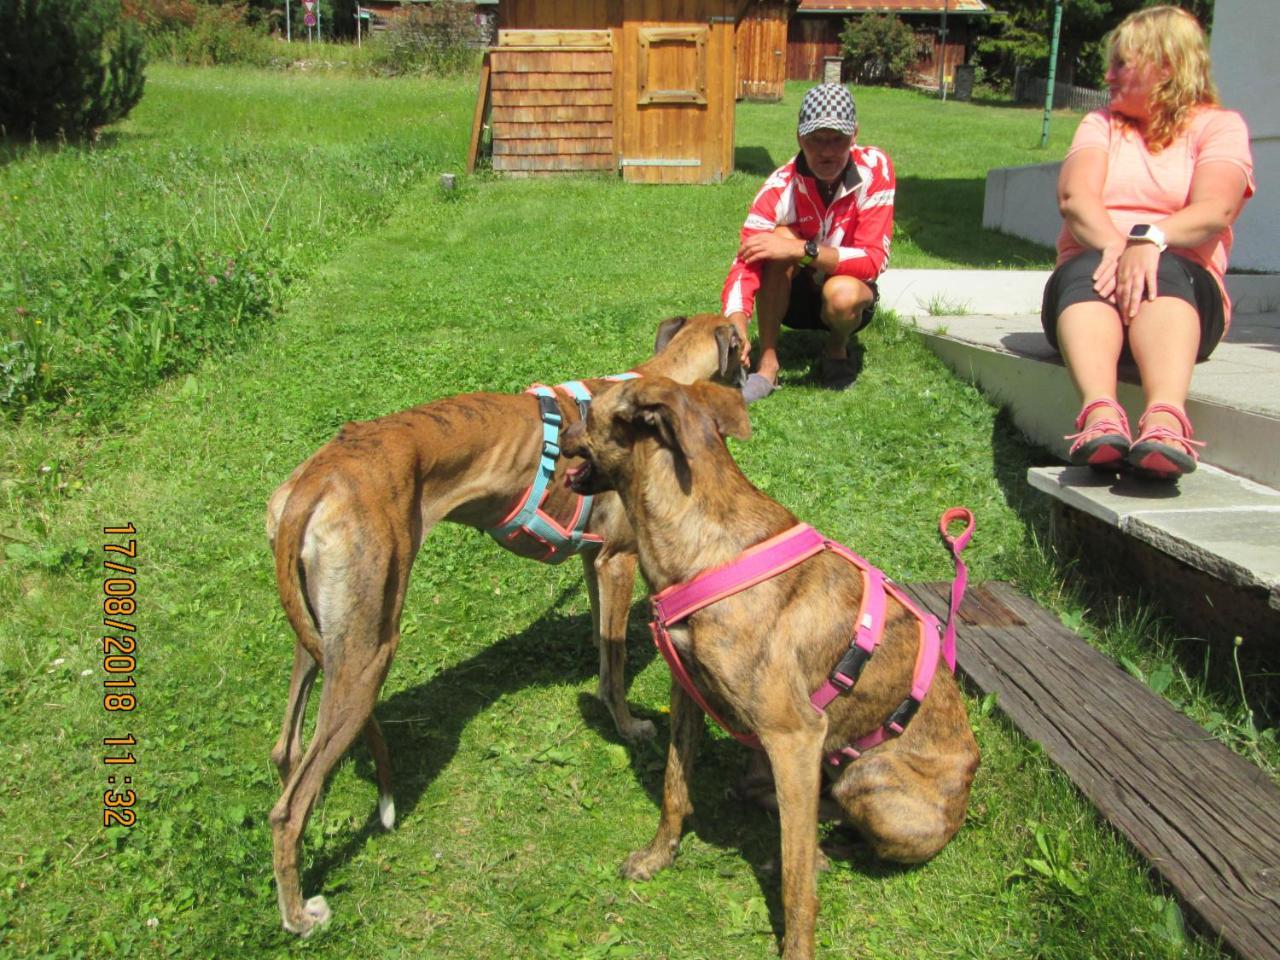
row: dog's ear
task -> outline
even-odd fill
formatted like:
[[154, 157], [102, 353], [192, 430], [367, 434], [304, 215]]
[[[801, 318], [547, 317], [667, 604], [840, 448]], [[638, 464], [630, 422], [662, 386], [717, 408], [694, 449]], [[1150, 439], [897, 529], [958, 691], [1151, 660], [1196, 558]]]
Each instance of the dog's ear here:
[[751, 428], [745, 401], [740, 390], [719, 385], [711, 382], [701, 381], [687, 388], [694, 401], [705, 409], [713, 418], [717, 432], [722, 437], [732, 437], [743, 440], [749, 439], [751, 435]]
[[684, 326], [688, 322], [688, 318], [684, 316], [676, 316], [663, 321], [658, 327], [654, 349], [655, 354], [661, 352]]
[[718, 349], [718, 374], [721, 382], [735, 384], [741, 387], [747, 379], [747, 373], [741, 362], [742, 338], [736, 326], [730, 323], [726, 323], [717, 327], [715, 333]]
[[633, 381], [628, 411], [624, 415], [634, 423], [653, 431], [661, 443], [688, 460], [722, 445], [721, 438], [728, 435], [747, 440], [750, 435], [750, 425], [740, 391], [706, 382], [685, 386], [661, 377]]

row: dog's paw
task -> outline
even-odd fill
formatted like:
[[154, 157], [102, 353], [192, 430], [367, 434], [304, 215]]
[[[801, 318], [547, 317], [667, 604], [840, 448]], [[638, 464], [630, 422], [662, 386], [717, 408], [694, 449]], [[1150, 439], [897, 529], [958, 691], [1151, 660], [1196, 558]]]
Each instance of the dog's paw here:
[[300, 921], [292, 923], [286, 918], [283, 923], [284, 929], [303, 938], [310, 936], [317, 929], [327, 923], [331, 917], [331, 912], [324, 897], [318, 895], [307, 900], [303, 905]]
[[378, 808], [379, 819], [384, 829], [389, 831], [394, 828], [396, 820], [396, 814], [394, 802], [391, 796], [387, 795], [385, 796], [379, 795]]
[[619, 871], [621, 876], [626, 879], [646, 881], [671, 864], [673, 857], [668, 853], [656, 852], [649, 847], [631, 854], [621, 867]]

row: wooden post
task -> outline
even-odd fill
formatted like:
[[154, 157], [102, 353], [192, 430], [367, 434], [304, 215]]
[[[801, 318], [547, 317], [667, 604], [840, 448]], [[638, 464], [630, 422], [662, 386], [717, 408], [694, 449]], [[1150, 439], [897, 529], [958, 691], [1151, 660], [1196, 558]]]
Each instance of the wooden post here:
[[467, 158], [466, 170], [468, 174], [473, 172], [477, 159], [484, 121], [488, 109], [490, 94], [490, 56], [487, 50], [483, 58], [478, 94]]

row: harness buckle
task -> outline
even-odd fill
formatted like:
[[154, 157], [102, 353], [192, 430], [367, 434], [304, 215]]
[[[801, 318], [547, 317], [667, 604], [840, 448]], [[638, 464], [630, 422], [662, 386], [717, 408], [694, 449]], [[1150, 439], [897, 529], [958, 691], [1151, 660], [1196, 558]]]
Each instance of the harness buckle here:
[[890, 716], [884, 725], [886, 730], [896, 735], [900, 735], [920, 708], [922, 702], [909, 695]]
[[829, 677], [830, 682], [844, 693], [852, 690], [870, 657], [872, 652], [855, 644], [850, 646], [832, 671]]

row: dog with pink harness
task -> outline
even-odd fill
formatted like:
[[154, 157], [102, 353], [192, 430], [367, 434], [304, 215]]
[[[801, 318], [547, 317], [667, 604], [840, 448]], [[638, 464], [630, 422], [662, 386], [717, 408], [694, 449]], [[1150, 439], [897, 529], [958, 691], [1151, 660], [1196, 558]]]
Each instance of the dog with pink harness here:
[[[817, 907], [816, 876], [818, 807], [825, 768], [832, 800], [880, 858], [919, 863], [938, 853], [962, 826], [979, 755], [955, 678], [954, 616], [964, 590], [965, 570], [958, 556], [972, 534], [972, 515], [961, 507], [944, 513], [940, 527], [957, 560], [947, 632], [878, 570], [847, 548], [825, 538], [748, 482], [726, 448], [724, 437], [748, 438], [750, 429], [741, 393], [707, 384], [683, 387], [661, 377], [622, 383], [594, 401], [586, 425], [576, 424], [562, 436], [564, 454], [584, 459], [568, 476], [570, 487], [582, 494], [616, 490], [636, 534], [640, 566], [654, 596], [654, 638], [673, 672], [669, 745], [660, 822], [652, 842], [629, 856], [621, 872], [631, 879], [647, 879], [673, 862], [690, 804], [688, 784], [705, 713], [746, 744], [764, 751], [772, 768], [781, 830], [785, 960], [808, 960], [813, 956]], [[958, 520], [965, 530], [953, 538], [947, 531]]]

